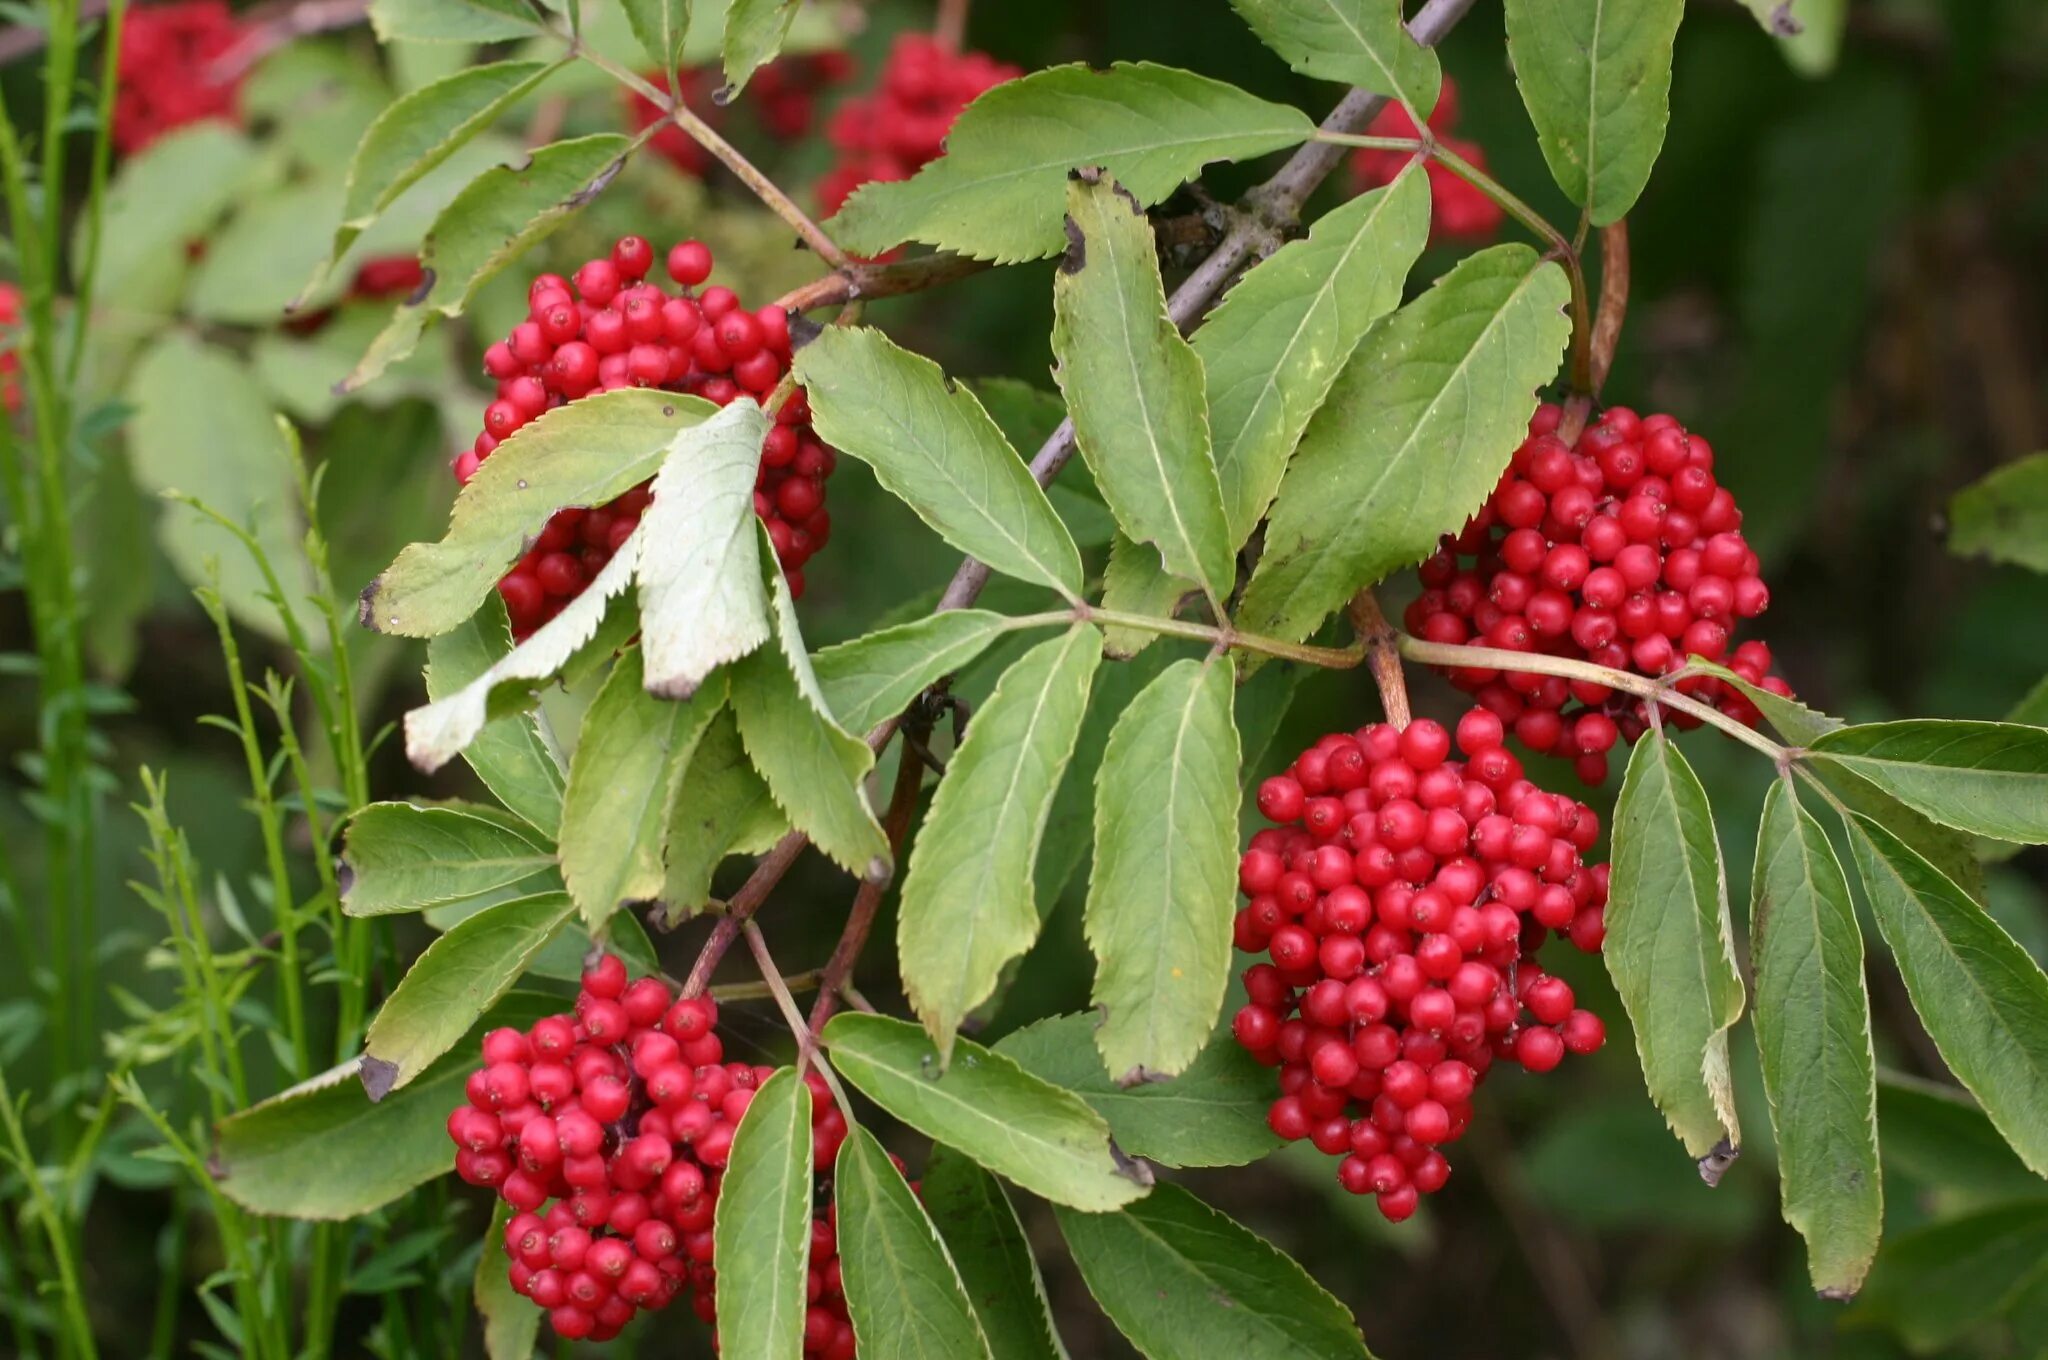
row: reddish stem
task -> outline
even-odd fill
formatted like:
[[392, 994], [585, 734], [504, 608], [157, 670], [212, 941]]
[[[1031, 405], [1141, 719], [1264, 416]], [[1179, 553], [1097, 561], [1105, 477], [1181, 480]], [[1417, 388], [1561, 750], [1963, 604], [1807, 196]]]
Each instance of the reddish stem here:
[[[831, 1017], [843, 987], [848, 983], [867, 941], [888, 884], [864, 879], [857, 892], [841, 937], [823, 971], [820, 988], [809, 1019], [810, 1030], [818, 1032]], [[883, 819], [893, 859], [900, 851], [922, 783], [923, 764], [907, 743], [899, 748], [899, 767], [890, 802]]]

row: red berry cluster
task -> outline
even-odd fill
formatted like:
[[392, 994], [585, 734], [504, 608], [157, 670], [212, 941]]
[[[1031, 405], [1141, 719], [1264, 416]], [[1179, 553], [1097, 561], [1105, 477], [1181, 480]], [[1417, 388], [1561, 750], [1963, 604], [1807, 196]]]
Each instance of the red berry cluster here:
[[[1743, 680], [1789, 695], [1785, 681], [1768, 675], [1772, 655], [1761, 640], [1730, 646], [1736, 622], [1761, 614], [1770, 600], [1756, 556], [1739, 533], [1742, 517], [1731, 493], [1715, 480], [1711, 446], [1670, 417], [1611, 407], [1570, 446], [1556, 434], [1562, 410], [1546, 403], [1533, 416], [1528, 436], [1480, 512], [1419, 567], [1424, 591], [1406, 610], [1407, 629], [1419, 638], [1570, 657], [1653, 676], [1674, 671], [1692, 654], [1729, 665]], [[1517, 740], [1533, 751], [1575, 760], [1580, 779], [1595, 785], [1607, 776], [1607, 753], [1619, 739], [1640, 737], [1646, 718], [1642, 702], [1593, 683], [1516, 672], [1454, 667], [1448, 677], [1512, 727]], [[1733, 687], [1705, 676], [1681, 679], [1677, 689], [1753, 726], [1759, 719], [1755, 707]], [[1674, 713], [1680, 726], [1696, 726], [1697, 718]]]
[[21, 321], [21, 295], [19, 289], [11, 284], [0, 282], [0, 410], [10, 413], [18, 411], [22, 401], [18, 375], [21, 360], [15, 352], [16, 339], [15, 332]]
[[838, 164], [819, 182], [818, 195], [825, 212], [835, 212], [856, 189], [867, 182], [904, 180], [941, 154], [946, 137], [960, 111], [989, 88], [1022, 75], [1022, 69], [978, 52], [953, 52], [928, 34], [904, 33], [896, 39], [877, 88], [868, 95], [846, 100], [834, 113], [826, 133], [839, 154]]
[[[497, 381], [497, 398], [484, 410], [483, 431], [454, 464], [455, 478], [465, 484], [503, 440], [547, 410], [595, 392], [635, 385], [691, 393], [723, 406], [743, 395], [764, 403], [790, 368], [789, 314], [775, 305], [747, 312], [731, 289], [714, 286], [697, 291], [713, 270], [712, 252], [699, 241], [683, 242], [669, 251], [665, 267], [679, 288], [673, 295], [648, 278], [654, 256], [648, 240], [627, 235], [607, 255], [584, 263], [571, 279], [544, 273], [529, 288], [529, 317], [484, 354], [485, 371]], [[499, 585], [516, 636], [523, 637], [552, 617], [599, 572], [633, 530], [652, 497], [644, 483], [604, 507], [561, 509]], [[765, 521], [793, 595], [804, 593], [803, 565], [830, 537], [824, 483], [836, 466], [836, 455], [811, 432], [808, 402], [800, 389], [779, 408], [765, 442], [755, 493], [755, 511]]]
[[[1474, 186], [1433, 159], [1425, 166], [1432, 194], [1432, 238], [1439, 240], [1486, 240], [1496, 233], [1504, 216], [1500, 207]], [[1444, 77], [1438, 102], [1428, 118], [1429, 128], [1442, 145], [1483, 171], [1486, 167], [1485, 151], [1479, 144], [1446, 135], [1457, 123], [1459, 110], [1455, 85], [1449, 77]], [[1390, 183], [1412, 159], [1410, 152], [1359, 149], [1351, 159], [1354, 186], [1360, 192]], [[1406, 109], [1396, 102], [1389, 102], [1366, 129], [1369, 136], [1415, 139], [1420, 134]]]
[[1239, 866], [1240, 885], [1250, 900], [1234, 922], [1237, 948], [1271, 957], [1245, 971], [1248, 1002], [1233, 1019], [1235, 1037], [1259, 1062], [1280, 1068], [1280, 1091], [1267, 1119], [1275, 1133], [1341, 1158], [1337, 1179], [1352, 1194], [1374, 1193], [1384, 1217], [1401, 1222], [1451, 1174], [1442, 1146], [1459, 1138], [1470, 1121], [1472, 1092], [1498, 1058], [1540, 1073], [1556, 1068], [1566, 1052], [1591, 1053], [1605, 1041], [1602, 1021], [1576, 1005], [1568, 982], [1544, 972], [1534, 956], [1553, 931], [1589, 953], [1603, 944], [1609, 868], [1582, 862], [1600, 833], [1596, 813], [1566, 796], [1540, 791], [1524, 777], [1497, 716], [1475, 707], [1458, 722], [1455, 742], [1465, 761], [1451, 760], [1452, 735], [1428, 719], [1328, 735], [1258, 790], [1258, 807], [1276, 825], [1256, 832]]
[[[744, 107], [751, 109], [763, 130], [776, 141], [791, 142], [803, 137], [813, 125], [819, 93], [849, 81], [855, 69], [851, 57], [841, 50], [781, 57], [757, 71], [744, 90]], [[731, 111], [714, 98], [724, 79], [718, 68], [706, 65], [681, 72], [680, 92], [686, 105], [715, 128], [723, 130]], [[653, 135], [649, 145], [686, 175], [701, 178], [712, 168], [710, 155], [680, 127], [671, 122]], [[663, 119], [661, 108], [642, 95], [628, 93], [629, 116], [636, 130], [643, 130]], [[665, 81], [661, 72], [647, 72], [644, 77], [659, 88]]]
[[117, 87], [111, 123], [112, 143], [122, 155], [134, 154], [174, 128], [211, 118], [238, 121], [239, 80], [217, 80], [211, 68], [235, 46], [242, 34], [225, 0], [177, 0], [173, 3], [131, 7], [124, 19], [117, 62]]
[[[641, 1310], [660, 1309], [686, 1290], [699, 1317], [715, 1323], [714, 1210], [736, 1127], [771, 1068], [725, 1062], [715, 1003], [707, 997], [678, 1000], [657, 977], [630, 982], [621, 960], [608, 954], [584, 974], [573, 1014], [541, 1018], [529, 1030], [495, 1029], [483, 1041], [484, 1066], [467, 1079], [467, 1099], [447, 1119], [458, 1173], [467, 1183], [492, 1189], [514, 1209], [505, 1237], [512, 1286], [545, 1310], [558, 1336], [607, 1341]], [[851, 1360], [856, 1348], [842, 1290], [833, 1219], [829, 1211], [813, 1223], [804, 1354], [821, 1360]], [[847, 1134], [847, 1124], [818, 1075], [807, 1072], [814, 1100], [813, 1133], [815, 1164], [829, 1168]]]

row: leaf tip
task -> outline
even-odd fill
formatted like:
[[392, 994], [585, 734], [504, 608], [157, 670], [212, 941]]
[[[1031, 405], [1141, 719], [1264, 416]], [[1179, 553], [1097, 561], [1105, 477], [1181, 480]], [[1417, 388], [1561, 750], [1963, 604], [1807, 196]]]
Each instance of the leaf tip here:
[[399, 1064], [364, 1053], [360, 1063], [359, 1078], [371, 1103], [379, 1102], [396, 1086], [400, 1072]]
[[359, 594], [357, 614], [359, 624], [366, 629], [375, 632], [380, 631], [375, 618], [375, 600], [383, 585], [383, 578], [381, 574], [369, 582]]
[[1107, 1143], [1116, 1168], [1116, 1174], [1148, 1191], [1156, 1184], [1156, 1176], [1150, 1163], [1141, 1158], [1125, 1153], [1112, 1137]]
[[1711, 1188], [1717, 1187], [1724, 1175], [1740, 1155], [1740, 1148], [1724, 1136], [1705, 1156], [1699, 1159], [1697, 1165], [1701, 1179]]
[[1858, 1291], [1852, 1284], [1843, 1286], [1827, 1286], [1816, 1289], [1816, 1296], [1823, 1301], [1838, 1303], [1845, 1303], [1854, 1299]]
[[1063, 217], [1067, 246], [1058, 267], [1059, 273], [1064, 276], [1071, 276], [1083, 271], [1086, 263], [1086, 236], [1070, 213]]

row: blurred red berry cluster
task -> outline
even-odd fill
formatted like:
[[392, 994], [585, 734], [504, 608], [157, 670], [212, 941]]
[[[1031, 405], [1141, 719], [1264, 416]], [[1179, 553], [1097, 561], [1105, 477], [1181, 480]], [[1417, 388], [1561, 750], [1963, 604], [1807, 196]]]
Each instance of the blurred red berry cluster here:
[[817, 188], [823, 210], [834, 213], [861, 184], [904, 180], [942, 153], [944, 141], [960, 111], [987, 90], [1022, 74], [1021, 69], [977, 52], [952, 52], [928, 34], [906, 33], [897, 37], [874, 92], [842, 102], [828, 123], [827, 134], [839, 157]]
[[242, 32], [224, 0], [177, 0], [173, 3], [131, 7], [122, 25], [111, 133], [114, 146], [123, 156], [135, 153], [173, 129], [210, 118], [239, 121], [239, 79], [219, 79], [214, 73], [215, 63], [235, 46]]
[[[855, 71], [851, 56], [841, 50], [780, 57], [757, 71], [734, 106], [719, 105], [715, 98], [724, 78], [716, 66], [693, 67], [680, 73], [681, 94], [686, 106], [723, 134], [730, 125], [735, 108], [749, 111], [762, 130], [775, 141], [792, 142], [806, 135], [815, 123], [818, 97], [825, 91], [848, 82]], [[649, 146], [685, 174], [700, 178], [711, 169], [711, 156], [681, 128], [671, 123], [654, 133]], [[630, 120], [636, 130], [645, 130], [661, 117], [661, 110], [644, 96], [627, 94]], [[665, 82], [661, 72], [646, 72], [645, 79], [658, 87]]]
[[[1432, 194], [1432, 239], [1476, 241], [1488, 239], [1500, 228], [1503, 210], [1481, 191], [1433, 159], [1425, 166]], [[1458, 121], [1459, 109], [1455, 84], [1448, 76], [1443, 79], [1439, 101], [1427, 119], [1431, 131], [1445, 147], [1483, 171], [1487, 165], [1484, 150], [1479, 144], [1447, 135]], [[1359, 192], [1391, 183], [1413, 157], [1412, 152], [1360, 149], [1353, 154], [1351, 165], [1354, 186]], [[1415, 139], [1420, 134], [1403, 106], [1390, 101], [1367, 128], [1367, 136]]]

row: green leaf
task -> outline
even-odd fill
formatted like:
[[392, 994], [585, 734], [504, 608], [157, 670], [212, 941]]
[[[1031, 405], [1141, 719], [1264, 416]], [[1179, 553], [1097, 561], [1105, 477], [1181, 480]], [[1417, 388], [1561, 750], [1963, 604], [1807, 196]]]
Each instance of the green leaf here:
[[687, 698], [715, 667], [734, 661], [760, 647], [769, 637], [769, 592], [763, 581], [760, 537], [755, 528], [753, 493], [769, 419], [754, 401], [742, 397], [701, 423], [677, 434], [653, 484], [653, 499], [644, 516], [648, 527], [638, 579], [648, 690], [673, 698]]
[[1949, 550], [1958, 554], [1981, 554], [1994, 561], [2013, 564], [2039, 572], [2048, 572], [2048, 453], [2038, 453], [2004, 465], [1956, 493], [1949, 504]]
[[457, 496], [447, 534], [436, 544], [411, 544], [363, 592], [359, 613], [366, 627], [401, 636], [431, 637], [451, 630], [482, 606], [499, 580], [560, 508], [601, 506], [656, 473], [681, 434], [706, 421], [718, 409], [701, 399], [651, 390], [621, 389], [586, 397], [545, 413], [504, 441]]
[[1997, 839], [2032, 844], [2048, 842], [2048, 729], [2011, 723], [1924, 719], [1849, 726], [1821, 736], [1810, 747], [1811, 754], [1857, 773], [1939, 824]]
[[987, 611], [962, 608], [929, 615], [915, 621], [883, 629], [818, 652], [811, 658], [818, 682], [830, 709], [848, 731], [864, 732], [893, 717], [930, 684], [972, 661], [1011, 625], [1008, 617]]
[[1456, 531], [1485, 498], [1523, 436], [1536, 403], [1535, 390], [1553, 376], [1570, 328], [1562, 310], [1570, 290], [1562, 269], [1521, 245], [1499, 245], [1467, 257], [1424, 294], [1375, 326], [1360, 344], [1306, 430], [1272, 509], [1263, 555], [1238, 614], [1245, 630], [1300, 641], [1361, 587], [1427, 555], [1443, 533]]
[[[505, 806], [551, 839], [558, 835], [566, 773], [533, 715], [517, 714], [486, 723], [463, 752], [466, 760], [482, 782]], [[483, 674], [493, 663], [511, 650], [512, 642], [502, 600], [488, 599], [485, 606], [456, 628], [429, 641], [424, 678], [429, 701], [443, 700]]]
[[834, 1191], [846, 1303], [862, 1350], [883, 1360], [969, 1360], [974, 1356], [992, 1360], [991, 1345], [967, 1296], [961, 1276], [930, 1218], [872, 1133], [856, 1125], [841, 1146], [836, 1162]]
[[890, 872], [890, 847], [864, 795], [863, 783], [875, 760], [865, 741], [846, 732], [833, 717], [816, 680], [799, 631], [794, 605], [765, 531], [760, 528], [761, 559], [774, 604], [775, 647], [762, 647], [732, 668], [732, 703], [747, 752], [790, 824], [807, 832], [823, 852], [854, 874], [876, 878]]
[[387, 366], [411, 352], [432, 316], [460, 316], [482, 285], [554, 231], [591, 199], [624, 165], [630, 141], [621, 135], [604, 133], [552, 144], [533, 151], [523, 164], [499, 166], [480, 174], [440, 213], [424, 239], [420, 259], [431, 285], [424, 299], [402, 305], [344, 384], [349, 390], [361, 387], [377, 377]]
[[787, 37], [799, 7], [799, 0], [733, 0], [727, 15], [723, 44], [723, 63], [728, 89], [735, 94], [744, 88], [755, 72], [778, 55]]
[[724, 706], [727, 691], [722, 677], [687, 701], [660, 699], [643, 687], [642, 651], [636, 647], [623, 653], [585, 716], [571, 763], [562, 818], [560, 857], [564, 879], [587, 928], [596, 932], [623, 903], [656, 899], [664, 885], [663, 847], [673, 805], [690, 758], [710, 721]]
[[1807, 1240], [1810, 1280], [1823, 1297], [1847, 1297], [1857, 1290], [1878, 1247], [1883, 1217], [1877, 1138], [1877, 1092], [1861, 935], [1845, 874], [1823, 827], [1802, 807], [1788, 777], [1773, 781], [1764, 803], [1752, 889], [1750, 937], [1756, 991], [1754, 1025], [1776, 1141], [1784, 1216]]
[[1888, 1171], [1899, 1171], [1930, 1187], [1955, 1190], [1989, 1201], [2048, 1196], [2048, 1183], [2027, 1168], [2000, 1135], [1975, 1100], [1958, 1087], [1883, 1070], [1879, 1075], [1877, 1104], [1884, 1164]]
[[[232, 1201], [258, 1214], [317, 1220], [343, 1220], [371, 1213], [452, 1167], [455, 1149], [446, 1132], [447, 1113], [464, 1100], [464, 1082], [477, 1065], [474, 1046], [465, 1043], [437, 1061], [405, 1088], [373, 1104], [357, 1080], [360, 1060], [353, 1060], [223, 1120], [217, 1127], [213, 1163], [216, 1184]], [[559, 1007], [554, 998], [515, 993], [470, 1033], [477, 1044], [483, 1033], [501, 1024], [526, 1025]]]
[[480, 1017], [503, 997], [574, 914], [574, 904], [566, 894], [556, 892], [516, 899], [485, 908], [434, 940], [414, 962], [379, 1011], [366, 1036], [362, 1082], [372, 1100], [384, 1100], [390, 1092], [407, 1086], [430, 1064], [452, 1050]]
[[708, 901], [713, 872], [726, 855], [765, 850], [788, 831], [788, 823], [774, 802], [768, 787], [749, 763], [735, 718], [729, 707], [715, 716], [692, 754], [670, 813], [664, 852], [666, 871], [661, 898], [675, 918], [693, 913]]
[[621, 7], [634, 35], [657, 70], [665, 75], [675, 72], [679, 64], [691, 19], [691, 0], [621, 0]]
[[[207, 252], [194, 265], [184, 303], [189, 315], [205, 321], [255, 326], [275, 324], [292, 304], [296, 282], [307, 278], [325, 258], [319, 234], [307, 231], [307, 222], [323, 223], [337, 218], [343, 197], [340, 184], [330, 179], [286, 184], [247, 196], [223, 225], [207, 234]], [[340, 288], [337, 280], [318, 301], [327, 303]]]
[[[1119, 528], [1112, 533], [1108, 565], [1103, 576], [1102, 609], [1157, 618], [1170, 618], [1177, 612], [1181, 599], [1196, 587], [1190, 582], [1166, 572], [1157, 550], [1132, 540]], [[1109, 656], [1122, 660], [1136, 656], [1160, 637], [1153, 629], [1123, 624], [1105, 625], [1105, 650]]]
[[[176, 129], [122, 162], [108, 186], [102, 214], [100, 257], [93, 290], [99, 299], [120, 298], [125, 309], [154, 306], [171, 311], [191, 240], [203, 239], [224, 213], [263, 178], [263, 162], [252, 140], [223, 121], [211, 120]], [[84, 258], [84, 240], [74, 239], [75, 258]], [[80, 214], [80, 234], [90, 214]]]
[[135, 481], [144, 491], [188, 497], [248, 532], [278, 575], [287, 598], [273, 604], [259, 566], [236, 536], [188, 503], [162, 507], [156, 535], [171, 563], [189, 584], [208, 584], [217, 569], [219, 595], [236, 621], [274, 640], [287, 636], [278, 609], [295, 614], [309, 636], [326, 636], [310, 601], [321, 592], [305, 554], [294, 455], [264, 394], [238, 359], [182, 330], [163, 334], [141, 357], [129, 379], [126, 397], [135, 410], [126, 427]]
[[1138, 1349], [1156, 1360], [1331, 1360], [1370, 1356], [1351, 1314], [1288, 1256], [1179, 1186], [1163, 1183], [1142, 1201], [1114, 1213], [1081, 1214], [1056, 1207], [1058, 1222], [1075, 1262], [1096, 1301]]
[[886, 1016], [844, 1012], [829, 1022], [822, 1036], [835, 1068], [889, 1114], [1043, 1198], [1089, 1211], [1112, 1209], [1145, 1193], [1150, 1174], [1114, 1150], [1107, 1124], [1077, 1097], [1030, 1075], [1008, 1058], [964, 1039], [958, 1041], [959, 1060], [945, 1067], [927, 1036], [915, 1025]]
[[1001, 1182], [970, 1159], [945, 1145], [936, 1145], [926, 1166], [920, 1189], [920, 1198], [949, 1253], [995, 1360], [1069, 1360], [1058, 1336], [1043, 1279], [1020, 1221]]
[[406, 713], [404, 728], [407, 756], [416, 767], [429, 774], [467, 747], [488, 722], [527, 702], [536, 684], [565, 669], [587, 646], [601, 648], [607, 656], [617, 646], [605, 633], [608, 618], [621, 612], [611, 603], [632, 581], [645, 525], [636, 528], [584, 590], [552, 618], [469, 683], [446, 697]]
[[1196, 581], [1214, 602], [1227, 598], [1234, 582], [1234, 555], [1211, 448], [1203, 365], [1168, 315], [1151, 227], [1139, 205], [1108, 180], [1075, 177], [1067, 188], [1067, 252], [1055, 277], [1053, 345], [1057, 378], [1068, 403], [1079, 449], [1119, 524], [1135, 540], [1159, 547], [1166, 572]]
[[1227, 660], [1180, 660], [1138, 695], [1113, 729], [1097, 780], [1095, 858], [1085, 913], [1085, 934], [1099, 962], [1091, 1001], [1104, 1018], [1094, 1037], [1108, 1073], [1130, 1084], [1179, 1073], [1196, 1059], [1213, 1029], [1227, 987], [1237, 890], [1236, 877], [1239, 749], [1232, 712], [1235, 672]]
[[1744, 995], [1732, 948], [1725, 878], [1707, 794], [1683, 756], [1659, 731], [1637, 741], [1612, 820], [1613, 861], [1603, 957], [1630, 1018], [1649, 1093], [1689, 1153], [1696, 1158], [1739, 1151], [1741, 1140], [1728, 1061], [1727, 1032], [1743, 1011]]
[[[1094, 844], [1095, 780], [1114, 724], [1128, 705], [1175, 658], [1176, 648], [1162, 647], [1144, 652], [1132, 660], [1099, 668], [1089, 692], [1087, 710], [1067, 769], [1059, 784], [1035, 863], [1035, 886], [1042, 921], [1050, 917]], [[1091, 1057], [1091, 1063], [1100, 1071], [1099, 1057]]]
[[517, 0], [371, 0], [368, 16], [381, 44], [396, 41], [485, 43], [530, 36], [536, 27], [532, 11]]
[[1685, 0], [1506, 0], [1506, 21], [1509, 51], [1523, 98], [1554, 180], [1572, 201], [1588, 210], [1592, 224], [1603, 227], [1625, 216], [1642, 192], [1663, 143], [1668, 119], [1673, 47]]
[[538, 87], [563, 62], [507, 61], [462, 70], [408, 93], [391, 103], [366, 130], [348, 167], [341, 225], [336, 230], [323, 274], [338, 261], [363, 230], [413, 185]]
[[796, 353], [795, 373], [807, 392], [819, 437], [871, 466], [884, 487], [911, 506], [947, 543], [1007, 575], [1046, 585], [1073, 600], [1082, 594], [1083, 574], [1078, 549], [1037, 482], [971, 390], [951, 382], [934, 362], [896, 346], [877, 329], [832, 326]]
[[[1317, 220], [1306, 239], [1290, 242], [1242, 278], [1190, 339], [1206, 371], [1214, 449], [1233, 546], [1241, 546], [1270, 505], [1300, 438], [1370, 326], [1400, 303], [1404, 280], [1428, 238], [1431, 200], [1426, 173], [1416, 160], [1386, 186], [1357, 196]], [[1314, 4], [1319, 0], [1255, 0], [1259, 3]]]
[[487, 1360], [529, 1360], [535, 1350], [542, 1311], [512, 1287], [509, 1276], [509, 1259], [504, 1243], [505, 1231], [515, 1211], [501, 1199], [495, 1206], [491, 1221], [481, 1242], [472, 1291], [473, 1302], [482, 1321], [483, 1343]]
[[1440, 73], [1436, 54], [1416, 41], [1404, 25], [1400, 0], [1232, 0], [1232, 5], [1265, 44], [1279, 54], [1293, 70], [1312, 77], [1363, 87], [1407, 105], [1418, 125], [1424, 121], [1439, 97]]
[[1989, 902], [1985, 874], [1973, 839], [1932, 821], [1867, 780], [1842, 768], [1821, 764], [1817, 772], [1836, 799], [1854, 813], [1874, 819], [1935, 866], [1981, 905]]
[[1924, 1026], [1956, 1078], [1975, 1095], [1993, 1124], [2032, 1170], [2048, 1176], [2048, 976], [1990, 916], [1935, 867], [1880, 824], [1859, 814], [1846, 818], [1853, 851], [1870, 905]]
[[1914, 1230], [1896, 1238], [1881, 1255], [1864, 1296], [1852, 1316], [1858, 1321], [1890, 1327], [1915, 1349], [1932, 1350], [1962, 1338], [2008, 1310], [2026, 1287], [2041, 1278], [2043, 1261], [2048, 1259], [2048, 1205], [2034, 1203], [2001, 1206]]
[[1094, 1015], [1055, 1016], [1010, 1033], [995, 1048], [1034, 1075], [1080, 1096], [1107, 1121], [1119, 1146], [1131, 1154], [1171, 1167], [1243, 1166], [1260, 1160], [1283, 1146], [1265, 1122], [1273, 1097], [1273, 1074], [1237, 1045], [1226, 1024], [1219, 1027], [1194, 1062], [1176, 1078], [1122, 1087], [1106, 1075], [1095, 1047]]
[[553, 867], [552, 846], [528, 825], [495, 809], [480, 805], [383, 802], [366, 806], [349, 818], [342, 855], [350, 875], [341, 902], [349, 916], [362, 917], [409, 911], [467, 898], [522, 882]]
[[729, 1164], [722, 1178], [714, 1225], [715, 1252], [720, 1266], [716, 1299], [720, 1343], [728, 1353], [770, 1360], [801, 1360], [813, 1182], [810, 1091], [794, 1068], [783, 1068], [760, 1086], [735, 1130]]
[[1001, 968], [1029, 948], [1041, 927], [1034, 889], [1034, 865], [1055, 792], [1074, 747], [1101, 652], [1101, 633], [1090, 625], [1079, 625], [1035, 647], [1010, 667], [973, 719], [939, 786], [912, 852], [902, 891], [898, 935], [901, 974], [910, 1002], [937, 1042], [942, 1066], [949, 1060], [960, 1021], [993, 993]]
[[948, 134], [946, 154], [906, 182], [869, 184], [856, 193], [831, 223], [835, 237], [847, 250], [874, 255], [911, 239], [1000, 263], [1047, 257], [1062, 249], [1060, 187], [1070, 170], [1101, 165], [1146, 207], [1162, 200], [1211, 161], [1244, 159], [1303, 142], [1314, 128], [1302, 112], [1192, 73], [1148, 63], [1120, 63], [1098, 73], [1077, 64], [1052, 68], [997, 86], [964, 110]]
[[1789, 743], [1802, 746], [1809, 745], [1823, 735], [1846, 725], [1842, 720], [1813, 709], [1794, 699], [1776, 694], [1743, 678], [1728, 668], [1695, 655], [1686, 658], [1686, 671], [1711, 675], [1737, 690], [1755, 705], [1779, 736]]

